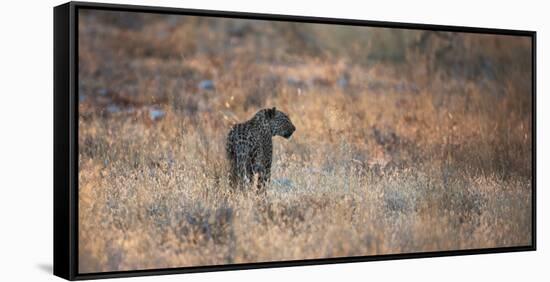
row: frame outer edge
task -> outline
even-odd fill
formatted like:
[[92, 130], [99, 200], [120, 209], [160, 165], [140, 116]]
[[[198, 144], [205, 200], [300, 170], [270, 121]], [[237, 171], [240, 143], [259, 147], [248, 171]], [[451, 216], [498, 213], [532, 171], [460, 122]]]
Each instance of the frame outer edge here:
[[[69, 2], [54, 8], [54, 162], [54, 274], [69, 280], [77, 280], [96, 279], [205, 272], [315, 265], [406, 259], [503, 253], [503, 252], [536, 251], [536, 90], [536, 31], [427, 24], [361, 20], [270, 14], [230, 11], [205, 10], [180, 8], [87, 2]], [[532, 240], [529, 246], [502, 247], [479, 249], [449, 250], [444, 251], [331, 258], [304, 260], [263, 262], [223, 265], [213, 265], [159, 269], [147, 269], [92, 273], [78, 273], [78, 266], [78, 150], [78, 113], [78, 89], [77, 85], [78, 61], [77, 39], [78, 34], [77, 15], [78, 9], [87, 9], [186, 15], [298, 22], [409, 29], [522, 36], [532, 37], [533, 127], [533, 137]], [[56, 25], [58, 17], [62, 17], [64, 26]]]
[[77, 66], [78, 62], [77, 39], [77, 32], [78, 28], [77, 17], [77, 11], [75, 3], [71, 2], [69, 4], [69, 100], [69, 189], [69, 210], [70, 214], [69, 219], [70, 265], [70, 279], [73, 280], [77, 278], [79, 265], [78, 260], [78, 170], [78, 123], [77, 125], [78, 111], [78, 77]]
[[54, 7], [54, 76], [54, 143], [54, 181], [53, 186], [54, 200], [53, 221], [54, 225], [53, 259], [53, 274], [62, 278], [70, 280], [74, 278], [73, 263], [74, 258], [72, 244], [74, 237], [71, 223], [73, 216], [71, 209], [72, 203], [71, 199], [72, 189], [70, 181], [71, 177], [70, 172], [71, 163], [70, 154], [70, 131], [69, 126], [70, 122], [69, 105], [71, 89], [70, 83], [71, 73], [74, 71], [70, 65], [71, 57], [70, 47], [71, 37], [70, 32], [71, 4], [67, 3]]
[[537, 146], [536, 147], [537, 141], [537, 95], [537, 32], [533, 30], [532, 35], [532, 105], [532, 201], [531, 205], [532, 211], [532, 226], [531, 224], [532, 247], [535, 252], [537, 249], [537, 180], [537, 156], [536, 152]]

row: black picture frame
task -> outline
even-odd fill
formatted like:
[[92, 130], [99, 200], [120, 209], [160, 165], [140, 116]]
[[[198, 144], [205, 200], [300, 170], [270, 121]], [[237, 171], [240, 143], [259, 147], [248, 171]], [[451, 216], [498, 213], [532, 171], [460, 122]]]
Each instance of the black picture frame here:
[[[536, 32], [532, 31], [407, 23], [314, 17], [205, 10], [79, 2], [70, 2], [54, 8], [54, 264], [54, 275], [70, 280], [78, 280], [106, 278], [187, 273], [310, 265], [388, 260], [481, 254], [526, 251], [536, 251], [536, 110]], [[532, 120], [533, 124], [532, 141], [532, 233], [532, 244], [524, 246], [444, 251], [336, 258], [237, 264], [228, 265], [184, 267], [165, 269], [122, 271], [85, 274], [78, 274], [78, 126], [78, 42], [78, 12], [82, 9], [140, 12], [216, 17], [331, 24], [444, 31], [523, 36], [532, 38]]]

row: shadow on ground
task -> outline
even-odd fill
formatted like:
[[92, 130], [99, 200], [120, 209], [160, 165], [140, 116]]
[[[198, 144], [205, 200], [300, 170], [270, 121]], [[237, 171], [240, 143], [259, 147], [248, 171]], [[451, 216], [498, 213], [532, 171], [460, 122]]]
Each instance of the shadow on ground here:
[[35, 266], [42, 271], [47, 273], [49, 274], [53, 274], [53, 268], [52, 264], [48, 263], [40, 263]]

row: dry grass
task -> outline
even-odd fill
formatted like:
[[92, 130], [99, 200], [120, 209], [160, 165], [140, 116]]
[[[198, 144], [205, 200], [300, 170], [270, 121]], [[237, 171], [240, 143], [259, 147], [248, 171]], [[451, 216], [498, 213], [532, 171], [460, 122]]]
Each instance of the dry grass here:
[[[90, 12], [80, 15], [79, 84], [79, 272], [93, 272], [351, 256], [529, 245], [531, 238], [531, 132], [530, 43], [522, 38], [412, 31], [261, 22], [251, 25], [235, 19], [200, 20], [185, 17]], [[265, 196], [229, 188], [223, 140], [233, 122], [247, 120], [260, 108], [274, 105], [289, 114], [297, 129], [291, 141], [275, 137], [272, 181]], [[212, 80], [214, 89], [197, 87], [203, 80]]]

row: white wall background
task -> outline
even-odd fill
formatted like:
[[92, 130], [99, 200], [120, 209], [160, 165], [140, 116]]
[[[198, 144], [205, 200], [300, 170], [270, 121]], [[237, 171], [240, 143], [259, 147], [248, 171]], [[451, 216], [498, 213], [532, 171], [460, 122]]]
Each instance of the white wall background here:
[[[134, 278], [123, 281], [224, 281], [277, 281], [306, 280], [329, 281], [340, 280], [351, 281], [380, 280], [421, 281], [538, 281], [550, 279], [549, 263], [550, 257], [548, 238], [548, 209], [544, 204], [550, 204], [549, 194], [544, 190], [550, 182], [550, 151], [544, 146], [548, 143], [550, 115], [550, 97], [545, 95], [548, 89], [550, 61], [546, 53], [550, 48], [550, 21], [547, 17], [549, 10], [544, 1], [485, 1], [457, 0], [453, 1], [395, 0], [362, 1], [344, 0], [333, 1], [303, 0], [256, 1], [252, 0], [201, 0], [177, 1], [159, 0], [119, 1], [97, 0], [102, 2], [269, 13], [421, 23], [534, 30], [538, 32], [537, 136], [538, 180], [538, 251], [532, 252], [407, 260], [224, 272]], [[53, 7], [63, 1], [11, 1], [2, 1], [0, 21], [0, 234], [0, 281], [35, 281], [60, 280], [51, 274], [52, 259], [53, 173], [53, 71]]]

